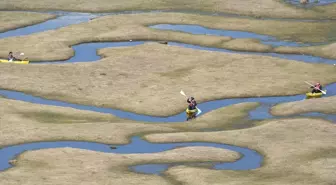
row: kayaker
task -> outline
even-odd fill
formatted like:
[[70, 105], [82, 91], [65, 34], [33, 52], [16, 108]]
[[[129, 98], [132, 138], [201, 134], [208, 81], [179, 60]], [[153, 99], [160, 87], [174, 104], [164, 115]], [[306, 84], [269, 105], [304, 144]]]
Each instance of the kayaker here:
[[313, 88], [312, 93], [321, 93], [320, 89], [321, 91], [322, 89], [322, 85], [318, 82], [313, 86], [310, 87]]
[[193, 110], [196, 109], [197, 104], [195, 99], [193, 98], [195, 97], [191, 97], [187, 99], [187, 101], [189, 104], [188, 108], [189, 110]]
[[16, 58], [14, 57], [12, 52], [9, 52], [8, 57], [8, 61], [11, 61], [9, 62], [16, 60]]

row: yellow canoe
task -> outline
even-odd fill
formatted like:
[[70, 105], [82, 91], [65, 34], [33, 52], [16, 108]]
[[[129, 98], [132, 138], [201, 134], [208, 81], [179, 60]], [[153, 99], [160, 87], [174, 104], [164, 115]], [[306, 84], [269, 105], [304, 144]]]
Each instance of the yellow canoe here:
[[22, 64], [29, 64], [29, 61], [9, 61], [5, 59], [0, 59], [0, 62], [3, 63], [9, 63]]
[[[318, 93], [314, 93], [308, 92], [310, 93], [306, 93], [306, 97], [307, 99], [312, 98], [318, 98], [322, 97], [323, 93], [322, 92]], [[325, 91], [326, 93], [326, 90]]]

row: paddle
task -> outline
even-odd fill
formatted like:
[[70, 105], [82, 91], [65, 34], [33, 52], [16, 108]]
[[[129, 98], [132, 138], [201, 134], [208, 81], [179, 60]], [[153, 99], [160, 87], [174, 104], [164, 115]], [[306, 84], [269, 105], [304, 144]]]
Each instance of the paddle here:
[[181, 94], [186, 97], [187, 97], [183, 90], [181, 90], [180, 93]]
[[[183, 90], [181, 90], [180, 93], [181, 94], [184, 96], [188, 98], [186, 94], [185, 94]], [[198, 116], [202, 111], [197, 107], [195, 108], [198, 110], [197, 115]]]
[[22, 56], [25, 54], [22, 52], [16, 52], [16, 54], [15, 55], [19, 53], [21, 53], [18, 55]]
[[[23, 56], [24, 56], [24, 53], [20, 52], [15, 52], [17, 53], [21, 53], [18, 55]], [[22, 62], [22, 59], [16, 58], [17, 60], [21, 60]], [[16, 56], [16, 54], [12, 54], [15, 56]]]
[[196, 106], [197, 111], [198, 109], [197, 116], [203, 112], [197, 107]]
[[326, 94], [326, 92], [318, 88], [317, 88], [313, 85], [305, 81], [305, 83], [306, 83], [311, 86], [320, 91], [324, 94]]

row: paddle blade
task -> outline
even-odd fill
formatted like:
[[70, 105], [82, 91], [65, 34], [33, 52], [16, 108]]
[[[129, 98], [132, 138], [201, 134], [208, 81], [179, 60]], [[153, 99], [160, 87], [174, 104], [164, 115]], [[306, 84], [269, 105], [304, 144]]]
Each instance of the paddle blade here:
[[182, 95], [187, 97], [183, 90], [182, 91], [181, 89], [180, 94], [182, 94]]
[[196, 107], [198, 111], [197, 114], [197, 116], [203, 112], [197, 107]]
[[311, 86], [315, 86], [311, 84], [305, 81], [305, 83]]

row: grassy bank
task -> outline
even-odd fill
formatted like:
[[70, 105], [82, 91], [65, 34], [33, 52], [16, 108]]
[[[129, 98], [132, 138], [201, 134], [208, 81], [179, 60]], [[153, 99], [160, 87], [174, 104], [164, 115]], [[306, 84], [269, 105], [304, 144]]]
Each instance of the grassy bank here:
[[56, 16], [54, 15], [42, 13], [25, 12], [7, 11], [0, 11], [0, 25], [1, 23], [0, 33], [3, 32], [14, 29], [31, 25], [46, 21], [47, 20], [55, 18]]
[[190, 131], [196, 131], [204, 129], [234, 129], [234, 125], [242, 122], [248, 115], [248, 111], [256, 107], [258, 103], [246, 103], [238, 104], [226, 107], [210, 112], [196, 120], [191, 122], [174, 123], [170, 124], [154, 123], [142, 123], [130, 120], [121, 119], [109, 114], [105, 114], [60, 107], [34, 104], [0, 98], [0, 102], [4, 105], [0, 109], [1, 120], [0, 141], [0, 147], [15, 144], [28, 142], [52, 140], [82, 140], [116, 144], [123, 144], [127, 143], [130, 136], [144, 133], [161, 132]]
[[[223, 53], [203, 51], [152, 43], [133, 47], [111, 48], [103, 49], [98, 52], [106, 58], [94, 63], [59, 64], [51, 65], [1, 65], [3, 82], [1, 88], [17, 90], [43, 97], [75, 103], [103, 107], [109, 107], [142, 114], [162, 116], [172, 115], [183, 111], [185, 107], [185, 99], [178, 93], [182, 88], [189, 94], [197, 98], [198, 102], [234, 97], [278, 96], [289, 95], [306, 92], [306, 85], [301, 82], [310, 79], [314, 81], [317, 75], [321, 83], [326, 84], [336, 81], [335, 70], [328, 65], [318, 64], [311, 64], [263, 56]], [[163, 110], [160, 102], [164, 99], [167, 103]], [[43, 80], [39, 76], [44, 76]], [[294, 86], [297, 88], [289, 88]]]
[[316, 99], [309, 99], [307, 100], [294, 102], [284, 103], [272, 107], [271, 112], [273, 115], [282, 116], [287, 116], [297, 114], [313, 112], [318, 112], [328, 114], [335, 114], [336, 112], [336, 103], [335, 105], [336, 100], [336, 96], [331, 96], [333, 97], [328, 97]]
[[[236, 30], [252, 32], [274, 36], [282, 40], [292, 40], [302, 42], [318, 42], [335, 41], [335, 37], [336, 23], [326, 22], [298, 22], [267, 20], [246, 19], [225, 17], [206, 16], [176, 13], [147, 13], [145, 14], [119, 15], [102, 17], [82, 24], [73, 25], [58, 29], [22, 37], [7, 38], [0, 40], [0, 56], [6, 57], [9, 50], [18, 51], [16, 50], [25, 51], [26, 56], [32, 61], [49, 60], [63, 60], [69, 58], [74, 55], [73, 50], [69, 46], [87, 42], [117, 41], [140, 40], [162, 40], [179, 42], [204, 46], [232, 49], [240, 51], [271, 52], [276, 51], [282, 53], [290, 52], [295, 53], [302, 52], [291, 48], [286, 51], [282, 49], [273, 49], [269, 46], [265, 45], [254, 39], [234, 39], [230, 37], [220, 36], [196, 35], [180, 32], [156, 30], [146, 27], [150, 25], [163, 23], [172, 24], [196, 24], [217, 29]], [[334, 51], [324, 49], [322, 55], [333, 55]]]
[[3, 184], [21, 185], [24, 180], [27, 185], [43, 184], [47, 183], [54, 184], [74, 184], [86, 182], [84, 184], [112, 184], [119, 185], [130, 184], [153, 185], [161, 184], [164, 185], [176, 184], [171, 181], [161, 176], [153, 175], [146, 175], [133, 173], [128, 171], [127, 166], [145, 162], [145, 163], [168, 162], [207, 161], [211, 160], [222, 161], [233, 161], [239, 158], [236, 152], [208, 147], [189, 147], [187, 148], [180, 148], [164, 152], [152, 154], [109, 154], [85, 150], [69, 148], [53, 149], [49, 149], [25, 152], [24, 154], [19, 156], [15, 167], [0, 174], [0, 183]]
[[328, 6], [305, 10], [284, 3], [278, 0], [258, 0], [260, 1], [248, 0], [243, 1], [229, 0], [220, 1], [212, 0], [204, 1], [182, 0], [184, 1], [176, 0], [153, 0], [149, 1], [133, 0], [126, 1], [116, 0], [98, 0], [93, 2], [89, 0], [83, 0], [79, 1], [73, 0], [60, 0], [56, 2], [51, 0], [37, 0], [32, 2], [23, 0], [9, 1], [11, 0], [5, 0], [0, 2], [0, 8], [8, 10], [59, 10], [72, 11], [95, 12], [105, 12], [131, 10], [182, 10], [207, 12], [216, 13], [225, 13], [238, 14], [259, 17], [295, 18], [308, 18], [312, 19], [329, 18], [333, 18], [335, 14], [335, 10], [331, 7]]
[[319, 56], [327, 58], [336, 59], [336, 55], [334, 51], [335, 51], [336, 47], [336, 43], [332, 43], [330, 44], [318, 46], [302, 47], [279, 47], [274, 49], [275, 52], [289, 54], [303, 54], [308, 55]]
[[152, 142], [186, 142], [193, 141], [218, 142], [244, 146], [261, 151], [265, 156], [265, 161], [262, 167], [254, 170], [246, 171], [223, 171], [181, 166], [171, 168], [166, 174], [180, 182], [186, 184], [196, 184], [200, 185], [211, 184], [220, 184], [224, 182], [227, 184], [243, 184], [247, 182], [250, 184], [272, 184], [276, 185], [293, 183], [302, 185], [323, 184], [332, 184], [336, 180], [333, 174], [336, 169], [335, 153], [336, 149], [334, 143], [336, 139], [335, 126], [329, 122], [315, 119], [287, 119], [268, 121], [264, 121], [262, 125], [257, 127], [246, 129], [231, 131], [223, 131], [207, 133], [193, 132], [165, 134], [157, 134], [147, 135], [145, 138]]

